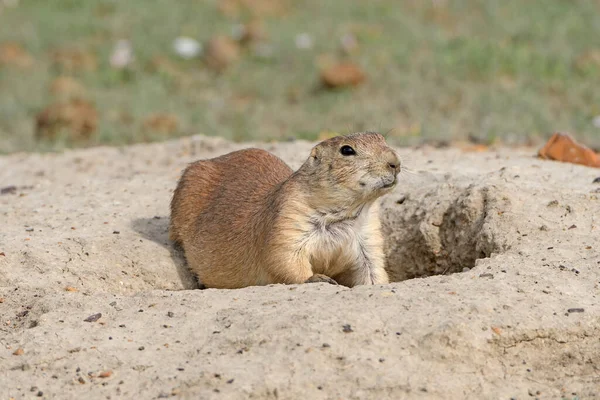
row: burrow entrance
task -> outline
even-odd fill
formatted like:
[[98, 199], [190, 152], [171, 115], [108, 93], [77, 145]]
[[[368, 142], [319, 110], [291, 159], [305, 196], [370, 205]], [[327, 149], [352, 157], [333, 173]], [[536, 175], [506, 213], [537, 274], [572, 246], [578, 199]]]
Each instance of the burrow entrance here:
[[490, 257], [494, 253], [504, 252], [509, 246], [511, 217], [504, 212], [512, 207], [509, 197], [494, 185], [471, 185], [463, 188], [444, 183], [421, 187], [407, 187], [405, 194], [390, 195], [383, 201], [382, 222], [388, 271], [391, 282], [434, 275], [461, 272], [474, 267], [477, 259]]

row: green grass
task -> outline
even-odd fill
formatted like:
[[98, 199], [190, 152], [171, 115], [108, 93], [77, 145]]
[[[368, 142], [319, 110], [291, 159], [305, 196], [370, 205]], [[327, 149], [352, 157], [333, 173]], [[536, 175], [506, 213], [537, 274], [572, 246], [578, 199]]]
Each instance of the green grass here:
[[[98, 56], [97, 70], [72, 74], [86, 86], [86, 98], [96, 104], [101, 118], [98, 129], [88, 144], [124, 144], [161, 137], [143, 132], [142, 119], [154, 112], [172, 113], [180, 119], [180, 129], [174, 136], [202, 133], [236, 140], [255, 139], [317, 138], [320, 132], [371, 129], [386, 131], [393, 128], [389, 138], [398, 143], [463, 139], [470, 136], [484, 140], [523, 143], [533, 139], [541, 139], [556, 131], [570, 131], [583, 142], [600, 147], [600, 128], [594, 127], [591, 120], [600, 113], [600, 6], [597, 0], [488, 0], [404, 0], [331, 0], [287, 0], [288, 10], [284, 15], [263, 17], [274, 54], [265, 60], [246, 51], [240, 61], [221, 74], [212, 73], [200, 60], [182, 61], [172, 52], [171, 43], [179, 35], [191, 36], [203, 41], [216, 34], [229, 34], [235, 24], [246, 19], [226, 17], [216, 8], [217, 1], [179, 0], [22, 0], [18, 7], [0, 10], [0, 42], [13, 41], [21, 44], [36, 60], [31, 68], [0, 67], [0, 152], [55, 149], [74, 144], [60, 139], [53, 144], [34, 140], [35, 115], [54, 100], [48, 89], [51, 81], [62, 73], [51, 63], [51, 50], [74, 47]], [[356, 89], [329, 92], [317, 90], [319, 57], [328, 56], [340, 59], [340, 36], [352, 31], [358, 39], [361, 51], [347, 58], [364, 67], [369, 79]], [[108, 58], [114, 43], [123, 37], [132, 41], [137, 59], [129, 77], [110, 69]], [[154, 56], [167, 57], [180, 72], [149, 70], [148, 65]], [[312, 50], [298, 50], [293, 39], [300, 32], [309, 32], [315, 41]], [[124, 122], [118, 115], [129, 115], [132, 122]], [[295, 92], [296, 101], [290, 101], [290, 92]]]

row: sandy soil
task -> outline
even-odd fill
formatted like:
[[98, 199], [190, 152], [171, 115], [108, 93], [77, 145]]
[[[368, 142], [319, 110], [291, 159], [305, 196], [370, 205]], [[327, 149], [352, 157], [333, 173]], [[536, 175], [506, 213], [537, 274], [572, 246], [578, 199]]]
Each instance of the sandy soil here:
[[[197, 290], [180, 254], [167, 241], [168, 204], [178, 176], [187, 162], [250, 146], [196, 136], [169, 143], [68, 151], [62, 154], [18, 154], [0, 157], [0, 360], [0, 398], [222, 398], [309, 399], [494, 398], [600, 398], [600, 184], [593, 183], [600, 170], [533, 158], [534, 151], [502, 149], [481, 153], [450, 149], [398, 149], [414, 172], [402, 175], [403, 183], [384, 200], [383, 217], [390, 274], [399, 281], [385, 286], [346, 288], [323, 284], [259, 287], [236, 290]], [[292, 142], [259, 145], [284, 158], [293, 168], [299, 166], [308, 154], [311, 143]]]

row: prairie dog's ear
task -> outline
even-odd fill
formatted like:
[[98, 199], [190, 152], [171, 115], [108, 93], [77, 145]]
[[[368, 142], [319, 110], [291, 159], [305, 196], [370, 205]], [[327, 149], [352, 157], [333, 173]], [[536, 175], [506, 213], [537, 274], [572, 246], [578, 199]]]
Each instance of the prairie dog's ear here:
[[310, 156], [310, 160], [312, 164], [312, 165], [316, 165], [320, 164], [321, 160], [321, 152], [319, 147], [317, 146], [315, 146], [311, 151]]

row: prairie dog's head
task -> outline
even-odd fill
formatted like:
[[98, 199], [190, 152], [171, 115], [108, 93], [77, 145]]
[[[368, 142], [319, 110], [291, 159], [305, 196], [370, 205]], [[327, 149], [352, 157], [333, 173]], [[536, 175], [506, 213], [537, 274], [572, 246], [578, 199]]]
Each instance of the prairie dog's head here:
[[312, 150], [309, 158], [302, 168], [309, 177], [313, 187], [322, 197], [339, 204], [356, 203], [365, 203], [375, 199], [392, 190], [397, 181], [397, 176], [401, 168], [401, 163], [399, 157], [387, 144], [384, 137], [377, 133], [366, 132], [331, 138], [316, 145]]

